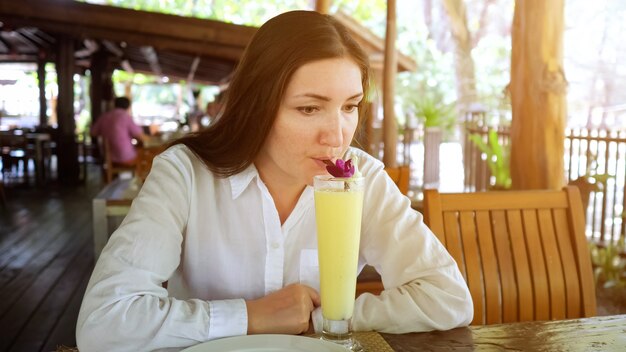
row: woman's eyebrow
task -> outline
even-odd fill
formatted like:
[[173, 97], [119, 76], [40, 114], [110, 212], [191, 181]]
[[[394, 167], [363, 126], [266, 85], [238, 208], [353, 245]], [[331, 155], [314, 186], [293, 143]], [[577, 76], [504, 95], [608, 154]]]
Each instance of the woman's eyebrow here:
[[[329, 97], [313, 93], [304, 93], [294, 96], [295, 98], [302, 97], [309, 97], [324, 101], [329, 101], [332, 99]], [[345, 100], [350, 100], [362, 97], [364, 94], [361, 92], [352, 96]]]

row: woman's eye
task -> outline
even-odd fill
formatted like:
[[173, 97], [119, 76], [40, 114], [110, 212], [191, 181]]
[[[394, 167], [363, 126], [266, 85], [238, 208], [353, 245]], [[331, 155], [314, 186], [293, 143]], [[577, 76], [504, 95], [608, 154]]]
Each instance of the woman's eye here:
[[358, 105], [348, 105], [344, 107], [344, 111], [345, 111], [349, 113], [353, 112], [358, 109]]
[[312, 114], [318, 111], [319, 110], [317, 107], [313, 106], [304, 106], [302, 107], [298, 107], [297, 110], [305, 114]]

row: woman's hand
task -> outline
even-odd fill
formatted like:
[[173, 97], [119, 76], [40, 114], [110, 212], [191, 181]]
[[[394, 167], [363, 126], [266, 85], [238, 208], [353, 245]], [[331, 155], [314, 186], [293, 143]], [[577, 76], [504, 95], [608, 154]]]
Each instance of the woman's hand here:
[[248, 318], [248, 334], [267, 334], [271, 333], [280, 334], [300, 334], [309, 331], [310, 314], [316, 307], [320, 305], [320, 295], [311, 287], [299, 284], [292, 284], [259, 299], [246, 301]]

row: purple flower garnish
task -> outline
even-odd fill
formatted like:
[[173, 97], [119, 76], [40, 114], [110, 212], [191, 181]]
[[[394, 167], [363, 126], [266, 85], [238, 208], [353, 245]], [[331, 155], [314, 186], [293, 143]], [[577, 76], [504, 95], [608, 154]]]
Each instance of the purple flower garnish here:
[[337, 159], [335, 163], [329, 160], [325, 160], [324, 162], [327, 166], [326, 167], [327, 170], [332, 176], [342, 178], [348, 178], [353, 176], [355, 172], [355, 168], [353, 164], [351, 159], [345, 161], [342, 159]]

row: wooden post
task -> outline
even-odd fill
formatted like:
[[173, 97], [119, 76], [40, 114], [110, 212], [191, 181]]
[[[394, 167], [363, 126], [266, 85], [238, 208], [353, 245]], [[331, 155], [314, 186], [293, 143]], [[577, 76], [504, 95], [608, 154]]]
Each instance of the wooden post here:
[[384, 64], [383, 85], [383, 110], [384, 152], [383, 161], [386, 167], [397, 167], [397, 146], [398, 136], [397, 125], [394, 110], [395, 80], [397, 69], [397, 55], [395, 47], [396, 33], [396, 0], [387, 0], [387, 18], [385, 44]]
[[329, 12], [331, 0], [316, 0], [315, 5], [315, 11], [316, 11], [322, 14], [328, 14]]
[[511, 129], [511, 175], [514, 189], [561, 189], [565, 183], [564, 172], [564, 144], [566, 120], [566, 106], [565, 97], [567, 84], [562, 66], [563, 56], [564, 0], [545, 1], [541, 0], [516, 1], [512, 33], [512, 49], [510, 90], [513, 115]]
[[108, 62], [108, 55], [106, 51], [100, 50], [93, 55], [91, 66], [91, 84], [90, 89], [91, 103], [91, 115], [92, 123], [94, 123], [99, 116], [106, 111], [113, 96], [112, 90], [111, 75]]
[[74, 84], [73, 77], [75, 64], [74, 61], [74, 39], [68, 36], [60, 36], [57, 42], [58, 50], [56, 67], [58, 80], [58, 101], [57, 105], [58, 127], [57, 141], [58, 165], [58, 177], [62, 184], [76, 185], [79, 181], [79, 169], [77, 145], [75, 139], [75, 124], [73, 102], [74, 104]]
[[47, 104], [45, 88], [46, 73], [45, 68], [46, 63], [45, 58], [45, 53], [41, 52], [38, 59], [37, 64], [38, 64], [37, 71], [38, 80], [39, 96], [40, 111], [39, 112], [39, 126], [47, 126]]

